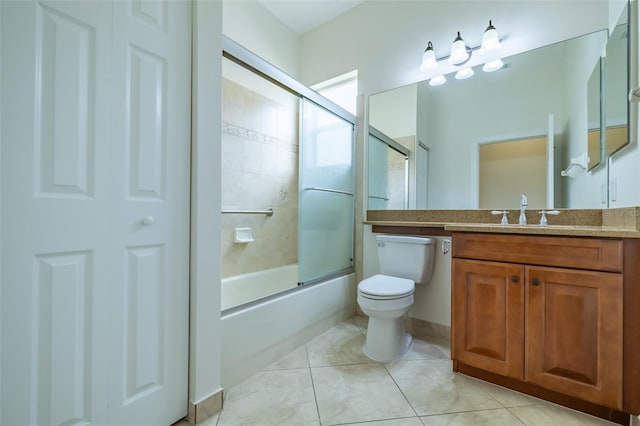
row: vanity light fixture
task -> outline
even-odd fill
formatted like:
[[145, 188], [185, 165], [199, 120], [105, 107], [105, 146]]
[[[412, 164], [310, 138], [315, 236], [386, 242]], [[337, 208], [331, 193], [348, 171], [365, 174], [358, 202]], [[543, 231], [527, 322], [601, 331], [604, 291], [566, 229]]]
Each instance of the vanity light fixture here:
[[[437, 58], [431, 41], [430, 40], [423, 54], [420, 69], [421, 72], [434, 75], [428, 83], [432, 86], [437, 86], [445, 83], [446, 81], [442, 70], [437, 71], [441, 61], [446, 61], [455, 67], [461, 67], [469, 61], [473, 52], [478, 51], [482, 58], [480, 62], [483, 66], [483, 71], [488, 72], [496, 71], [504, 67], [504, 63], [495, 52], [501, 48], [501, 40], [499, 39], [497, 31], [491, 20], [483, 35], [481, 46], [470, 48], [466, 46], [459, 30], [452, 44], [449, 56]], [[455, 78], [460, 80], [472, 77], [474, 74], [473, 68], [467, 66], [458, 70], [455, 75]], [[445, 73], [451, 72], [448, 69]]]

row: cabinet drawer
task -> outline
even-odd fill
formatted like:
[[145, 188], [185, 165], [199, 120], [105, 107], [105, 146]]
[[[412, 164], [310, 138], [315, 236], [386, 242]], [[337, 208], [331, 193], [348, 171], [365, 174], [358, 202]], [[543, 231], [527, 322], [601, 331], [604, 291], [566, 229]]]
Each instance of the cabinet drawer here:
[[453, 257], [548, 266], [553, 266], [602, 271], [621, 272], [623, 265], [623, 247], [622, 240], [610, 239], [534, 236], [522, 235], [454, 232], [453, 237]]

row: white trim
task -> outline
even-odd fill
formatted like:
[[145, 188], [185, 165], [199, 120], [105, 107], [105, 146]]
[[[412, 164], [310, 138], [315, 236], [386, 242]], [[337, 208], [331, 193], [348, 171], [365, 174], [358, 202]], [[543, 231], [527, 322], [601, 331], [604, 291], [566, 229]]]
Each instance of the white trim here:
[[222, 16], [222, 3], [205, 0], [195, 0], [193, 4], [192, 75], [192, 163], [191, 212], [190, 307], [189, 401], [194, 404], [219, 393], [221, 388], [220, 368], [221, 364], [221, 322], [220, 315], [221, 285], [220, 251], [221, 229], [221, 189], [211, 189], [210, 182], [220, 182], [222, 119], [222, 56], [213, 52], [221, 52]]
[[312, 89], [319, 92], [328, 89], [336, 87], [350, 83], [357, 80], [358, 74], [357, 69], [340, 75], [316, 84], [309, 87]]

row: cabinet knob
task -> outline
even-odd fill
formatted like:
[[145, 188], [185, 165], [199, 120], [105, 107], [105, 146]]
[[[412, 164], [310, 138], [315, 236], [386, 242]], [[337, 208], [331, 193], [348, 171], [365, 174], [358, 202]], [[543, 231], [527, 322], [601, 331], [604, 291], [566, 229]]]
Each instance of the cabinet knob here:
[[534, 278], [532, 281], [532, 285], [537, 286], [541, 283], [540, 282], [538, 279]]
[[514, 275], [514, 276], [511, 277], [511, 281], [514, 283], [518, 283], [519, 281], [519, 276]]

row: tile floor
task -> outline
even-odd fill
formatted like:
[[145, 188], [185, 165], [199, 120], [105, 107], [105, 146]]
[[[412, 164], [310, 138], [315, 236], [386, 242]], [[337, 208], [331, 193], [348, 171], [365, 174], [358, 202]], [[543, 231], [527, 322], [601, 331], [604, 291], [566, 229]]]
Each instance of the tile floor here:
[[400, 361], [388, 363], [375, 362], [365, 357], [361, 350], [366, 334], [366, 317], [355, 317], [336, 326], [233, 388], [226, 390], [223, 411], [203, 424], [207, 426], [270, 425], [308, 425], [435, 426], [448, 425], [471, 426], [479, 425], [508, 426], [514, 425], [569, 426], [613, 425], [614, 424], [506, 389], [452, 372], [448, 343], [434, 338], [424, 340], [414, 339], [413, 349]]

